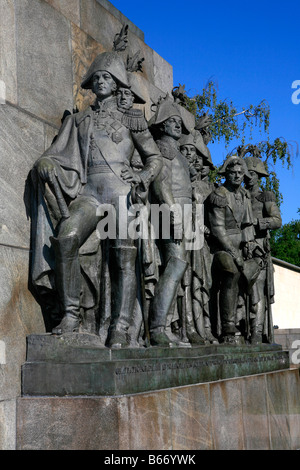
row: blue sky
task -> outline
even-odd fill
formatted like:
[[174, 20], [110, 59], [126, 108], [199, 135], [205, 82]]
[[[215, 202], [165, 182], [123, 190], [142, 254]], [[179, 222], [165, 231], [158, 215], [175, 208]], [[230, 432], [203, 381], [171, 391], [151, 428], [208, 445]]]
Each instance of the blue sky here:
[[[264, 98], [269, 104], [271, 109], [270, 120], [270, 141], [280, 136], [291, 142], [296, 142], [300, 145], [300, 105], [292, 104], [292, 83], [296, 80], [300, 80], [300, 0], [289, 1], [275, 0], [243, 0], [212, 1], [194, 0], [149, 0], [143, 3], [139, 0], [112, 0], [112, 4], [145, 33], [145, 42], [173, 66], [174, 86], [184, 83], [189, 96], [193, 96], [202, 90], [209, 78], [213, 78], [218, 85], [219, 97], [231, 99], [239, 110], [251, 104], [257, 105]], [[284, 200], [281, 209], [284, 224], [299, 217], [296, 210], [300, 207], [300, 156], [296, 157], [296, 145], [293, 163], [293, 169], [285, 170], [280, 163], [276, 167]], [[235, 144], [226, 149], [224, 144], [210, 144], [214, 164], [220, 164]], [[267, 138], [256, 134], [252, 143]]]

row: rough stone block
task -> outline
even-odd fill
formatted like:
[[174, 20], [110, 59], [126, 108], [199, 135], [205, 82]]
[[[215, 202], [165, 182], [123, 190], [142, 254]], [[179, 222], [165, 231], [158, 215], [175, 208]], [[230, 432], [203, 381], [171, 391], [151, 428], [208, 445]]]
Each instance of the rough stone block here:
[[119, 33], [123, 25], [117, 18], [96, 1], [95, 0], [87, 2], [81, 2], [81, 29], [84, 31], [99, 43], [106, 51], [112, 50], [114, 37], [118, 33]]
[[66, 109], [73, 110], [72, 81], [72, 64], [71, 41], [70, 22], [58, 11], [42, 0], [15, 0], [16, 24], [18, 40], [17, 54], [18, 74], [18, 104], [22, 108], [50, 123], [60, 126], [63, 114]]
[[120, 450], [166, 450], [171, 449], [170, 412], [169, 403], [169, 392], [166, 390], [150, 394], [135, 395], [128, 397], [119, 398], [119, 440]]
[[173, 67], [165, 60], [154, 51], [153, 50], [153, 55], [154, 77], [154, 85], [166, 93], [171, 93], [173, 86]]
[[123, 24], [128, 24], [130, 30], [135, 34], [142, 40], [144, 40], [144, 33], [133, 23], [126, 17], [116, 8], [114, 6], [110, 1], [106, 0], [95, 0], [113, 15]]
[[268, 412], [266, 396], [266, 384], [264, 375], [258, 375], [251, 377], [246, 377], [241, 379], [242, 403], [243, 422], [244, 434], [244, 444], [246, 450], [269, 450], [270, 448], [269, 430], [268, 423]]
[[170, 390], [170, 399], [172, 439], [172, 449], [177, 450], [185, 450], [189, 449], [200, 450], [212, 450], [213, 448], [211, 423], [210, 418], [210, 401], [209, 384], [202, 384]]
[[[0, 401], [0, 450], [15, 450], [16, 446], [16, 425], [15, 427], [16, 419], [16, 400], [6, 400], [4, 401]], [[0, 374], [1, 376], [1, 369]]]
[[293, 348], [293, 344], [297, 341], [298, 341], [297, 348], [300, 346], [300, 333], [294, 332], [291, 329], [291, 333], [287, 335], [287, 347], [288, 349], [292, 349]]
[[43, 123], [10, 105], [1, 105], [0, 110], [1, 123], [0, 130], [0, 176], [1, 188], [0, 192], [1, 196], [0, 211], [0, 243], [22, 247], [29, 248], [30, 223], [26, 213], [24, 198], [26, 199], [25, 188], [28, 175], [35, 161], [44, 151], [44, 130]]
[[2, 81], [0, 103], [1, 104], [6, 100], [17, 105], [17, 71], [16, 48], [15, 12], [14, 7], [14, 0], [2, 0], [0, 4], [0, 80]]
[[[299, 376], [297, 371], [284, 371], [226, 380], [214, 383], [196, 385], [126, 396], [108, 397], [25, 397], [17, 399], [17, 450], [171, 450], [176, 451], [206, 449], [225, 450], [256, 450], [269, 449], [270, 428], [267, 424], [271, 416], [266, 394], [267, 378], [272, 378], [268, 385], [276, 383], [286, 395], [289, 413], [286, 424], [290, 427], [291, 438], [289, 442], [292, 450], [300, 447], [299, 424], [300, 411], [299, 390]], [[252, 426], [251, 431], [247, 428]]]
[[212, 426], [213, 445], [214, 449], [223, 450], [244, 450], [243, 422], [242, 407], [242, 397], [240, 380], [226, 380], [210, 384], [210, 394], [211, 398], [210, 403]]
[[287, 397], [288, 405], [288, 417], [290, 437], [291, 441], [290, 448], [297, 451], [300, 447], [300, 378], [298, 369], [285, 374], [286, 382], [286, 389], [285, 393]]
[[80, 0], [44, 0], [59, 11], [67, 18], [72, 22], [80, 26]]
[[285, 333], [276, 333], [276, 329], [274, 335], [274, 339], [276, 343], [282, 345], [283, 348], [287, 348], [288, 347], [287, 342], [287, 334]]
[[28, 276], [29, 252], [25, 250], [16, 249], [0, 246], [0, 278], [6, 280], [0, 284], [0, 337], [2, 348], [2, 358], [0, 366], [0, 400], [6, 400], [13, 399], [21, 393], [21, 366], [25, 359], [26, 355], [26, 335], [30, 332], [45, 332], [43, 319], [38, 305], [28, 290]]
[[289, 427], [289, 411], [287, 391], [286, 375], [279, 372], [276, 374], [266, 374], [267, 392], [267, 398], [269, 418], [271, 450], [286, 450], [291, 448], [291, 439]]
[[18, 399], [17, 404], [18, 413], [17, 418], [17, 449], [28, 450], [114, 450], [119, 448], [118, 421], [118, 402], [109, 398], [79, 398], [52, 398]]

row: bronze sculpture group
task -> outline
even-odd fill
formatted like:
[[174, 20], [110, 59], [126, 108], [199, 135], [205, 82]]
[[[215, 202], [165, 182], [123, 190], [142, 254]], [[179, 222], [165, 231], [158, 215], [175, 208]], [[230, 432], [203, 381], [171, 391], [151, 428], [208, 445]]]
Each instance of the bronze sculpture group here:
[[[212, 343], [253, 344], [273, 341], [271, 306], [274, 297], [273, 274], [269, 243], [269, 230], [281, 226], [280, 213], [273, 194], [259, 190], [259, 179], [268, 175], [261, 160], [256, 157], [242, 158], [236, 154], [227, 158], [220, 172], [226, 181], [218, 187], [209, 180], [209, 171], [214, 168], [208, 147], [209, 137], [206, 124], [201, 128], [189, 129], [180, 105], [169, 95], [161, 99], [151, 120], [147, 122], [142, 111], [133, 105], [145, 102], [133, 84], [132, 75], [117, 52], [106, 52], [99, 55], [91, 65], [82, 84], [83, 88], [92, 90], [96, 96], [95, 103], [86, 110], [68, 116], [51, 146], [36, 163], [32, 171], [32, 245], [31, 278], [32, 288], [42, 307], [48, 329], [55, 335], [82, 332], [99, 335], [105, 346], [111, 348], [149, 346], [198, 346]], [[155, 205], [170, 209], [160, 213], [160, 224], [154, 237], [151, 228], [151, 213]], [[141, 220], [137, 217], [146, 207], [148, 216], [143, 219], [148, 237], [141, 238]], [[129, 228], [136, 223], [136, 237], [129, 236]]]

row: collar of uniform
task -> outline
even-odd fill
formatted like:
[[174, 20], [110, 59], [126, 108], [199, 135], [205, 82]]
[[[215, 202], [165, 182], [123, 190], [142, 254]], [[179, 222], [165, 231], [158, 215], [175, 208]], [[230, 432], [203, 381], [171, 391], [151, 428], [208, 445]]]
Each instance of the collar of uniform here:
[[99, 113], [109, 110], [113, 110], [117, 109], [117, 102], [115, 96], [111, 96], [102, 101], [96, 100], [92, 108], [94, 112]]
[[178, 151], [180, 150], [180, 146], [178, 141], [171, 137], [167, 135], [163, 135], [160, 139], [160, 141], [172, 148], [178, 150]]

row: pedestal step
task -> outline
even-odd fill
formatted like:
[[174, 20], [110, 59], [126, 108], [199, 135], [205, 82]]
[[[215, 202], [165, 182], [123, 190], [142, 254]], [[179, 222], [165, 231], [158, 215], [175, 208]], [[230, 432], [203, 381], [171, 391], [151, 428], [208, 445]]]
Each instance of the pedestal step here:
[[127, 349], [109, 349], [102, 346], [97, 336], [77, 334], [60, 336], [47, 335], [32, 335], [27, 338], [27, 361], [22, 367], [22, 396], [112, 396], [145, 392], [193, 384], [211, 382], [225, 379], [281, 370], [289, 368], [289, 355], [279, 344], [251, 346], [210, 345], [187, 348], [162, 348], [158, 347]]

